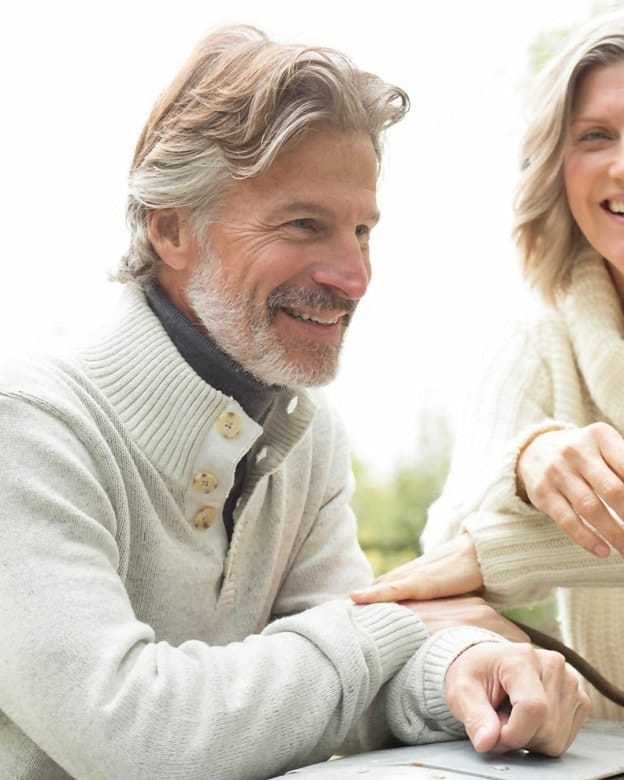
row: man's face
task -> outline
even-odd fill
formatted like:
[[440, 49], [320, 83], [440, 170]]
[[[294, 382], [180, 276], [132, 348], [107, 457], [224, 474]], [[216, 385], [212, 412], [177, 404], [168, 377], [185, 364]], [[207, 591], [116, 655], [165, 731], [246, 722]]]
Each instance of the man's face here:
[[236, 361], [265, 383], [289, 386], [324, 384], [334, 377], [344, 333], [359, 300], [364, 294], [370, 279], [369, 236], [378, 218], [376, 199], [377, 161], [369, 136], [362, 132], [346, 132], [323, 126], [309, 132], [299, 144], [281, 153], [266, 172], [255, 178], [234, 182], [226, 193], [214, 223], [206, 230], [206, 241], [198, 248], [199, 260], [185, 293], [189, 306], [215, 341]]

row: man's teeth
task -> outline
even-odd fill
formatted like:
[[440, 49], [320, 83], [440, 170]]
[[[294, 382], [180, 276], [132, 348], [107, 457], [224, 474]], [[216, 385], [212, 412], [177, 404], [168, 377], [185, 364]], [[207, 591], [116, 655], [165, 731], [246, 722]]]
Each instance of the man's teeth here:
[[608, 208], [611, 212], [619, 214], [624, 214], [624, 200], [608, 200], [607, 203]]
[[340, 317], [325, 318], [308, 314], [290, 311], [291, 316], [307, 321], [315, 322], [315, 323], [323, 325], [334, 325], [339, 321]]

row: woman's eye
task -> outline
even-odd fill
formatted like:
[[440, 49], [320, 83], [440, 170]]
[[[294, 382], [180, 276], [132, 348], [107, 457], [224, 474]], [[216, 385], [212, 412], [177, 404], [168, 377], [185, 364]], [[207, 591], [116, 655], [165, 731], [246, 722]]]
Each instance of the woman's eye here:
[[581, 135], [580, 138], [581, 141], [591, 142], [595, 142], [604, 140], [609, 138], [609, 134], [604, 130], [599, 129], [595, 129], [586, 132]]

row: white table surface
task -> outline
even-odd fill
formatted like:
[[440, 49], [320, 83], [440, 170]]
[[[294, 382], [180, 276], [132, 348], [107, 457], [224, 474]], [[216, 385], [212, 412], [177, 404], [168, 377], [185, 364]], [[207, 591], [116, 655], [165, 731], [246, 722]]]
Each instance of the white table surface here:
[[290, 780], [402, 780], [461, 780], [467, 777], [503, 780], [597, 780], [601, 778], [624, 778], [624, 723], [611, 721], [591, 720], [586, 722], [568, 751], [560, 758], [555, 759], [520, 751], [503, 755], [477, 754], [466, 740], [376, 751], [330, 761], [291, 771], [281, 776]]

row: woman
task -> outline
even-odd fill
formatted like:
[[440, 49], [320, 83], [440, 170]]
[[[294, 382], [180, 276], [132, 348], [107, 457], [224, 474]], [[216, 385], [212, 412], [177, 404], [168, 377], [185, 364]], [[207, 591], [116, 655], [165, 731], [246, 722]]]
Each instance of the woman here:
[[[546, 303], [540, 312], [508, 330], [481, 370], [481, 380], [471, 391], [458, 431], [452, 466], [443, 495], [432, 508], [423, 538], [427, 555], [381, 578], [373, 588], [353, 596], [356, 601], [420, 599], [470, 592], [484, 586], [487, 598], [497, 606], [527, 603], [545, 596], [556, 586], [563, 637], [619, 687], [624, 687], [624, 664], [620, 658], [624, 643], [624, 526], [618, 517], [624, 517], [624, 194], [624, 15], [606, 17], [586, 27], [551, 63], [540, 79], [535, 108], [524, 141], [515, 230], [525, 277]], [[591, 689], [594, 716], [624, 719], [624, 712]]]

